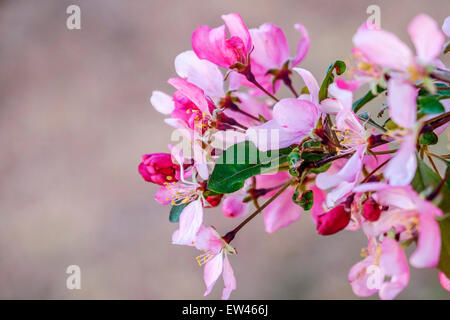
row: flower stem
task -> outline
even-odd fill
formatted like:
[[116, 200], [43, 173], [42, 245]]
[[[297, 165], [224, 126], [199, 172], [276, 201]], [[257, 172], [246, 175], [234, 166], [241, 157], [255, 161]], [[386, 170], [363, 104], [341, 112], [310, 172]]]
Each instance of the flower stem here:
[[424, 124], [421, 130], [420, 129], [420, 133], [430, 132], [450, 121], [450, 111], [442, 114], [441, 115], [424, 122]]
[[386, 160], [377, 167], [372, 171], [362, 180], [360, 184], [367, 182], [372, 175], [374, 174], [386, 164], [390, 161], [390, 158]]
[[393, 149], [395, 150], [379, 151], [371, 151], [372, 154], [377, 155], [391, 154], [396, 152], [399, 150], [397, 149]]
[[291, 82], [289, 81], [286, 85], [294, 95], [296, 98], [299, 97], [299, 96], [294, 87], [293, 87]]
[[437, 69], [431, 72], [430, 76], [435, 79], [449, 83], [450, 83], [450, 72], [442, 69], [437, 68]]
[[263, 204], [253, 213], [235, 228], [231, 231], [226, 234], [223, 238], [227, 240], [228, 243], [232, 241], [239, 230], [243, 227], [262, 211], [282, 193], [288, 188], [291, 183], [292, 183], [293, 179], [292, 179], [285, 183], [284, 185], [278, 192]]
[[438, 195], [443, 186], [446, 182], [450, 174], [450, 170], [448, 170], [445, 176], [441, 181], [440, 183], [437, 187], [426, 199], [429, 201], [431, 201], [435, 199]]
[[260, 85], [252, 73], [248, 73], [250, 74], [246, 74], [246, 76], [247, 80], [253, 84], [267, 95], [275, 101], [277, 102], [280, 100], [277, 98]]

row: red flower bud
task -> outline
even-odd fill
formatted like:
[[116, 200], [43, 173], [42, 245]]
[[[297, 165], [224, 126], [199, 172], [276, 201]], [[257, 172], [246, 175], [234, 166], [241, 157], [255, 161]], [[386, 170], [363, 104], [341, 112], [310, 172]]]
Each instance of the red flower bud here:
[[142, 156], [143, 160], [139, 165], [138, 170], [141, 175], [146, 181], [161, 185], [167, 182], [169, 183], [178, 181], [180, 173], [180, 165], [172, 163], [172, 158], [170, 154], [166, 153], [156, 153], [152, 154], [146, 154]]
[[345, 205], [340, 205], [325, 213], [324, 213], [317, 217], [317, 232], [322, 235], [331, 235], [336, 233], [345, 228], [349, 224], [351, 216], [350, 212], [345, 209]]
[[363, 215], [368, 221], [372, 221], [373, 222], [378, 220], [380, 216], [381, 212], [381, 210], [379, 205], [371, 196], [370, 198], [366, 200], [363, 206]]
[[223, 196], [223, 194], [219, 194], [221, 195], [208, 196], [206, 197], [206, 201], [212, 206], [210, 207], [215, 207], [219, 205]]

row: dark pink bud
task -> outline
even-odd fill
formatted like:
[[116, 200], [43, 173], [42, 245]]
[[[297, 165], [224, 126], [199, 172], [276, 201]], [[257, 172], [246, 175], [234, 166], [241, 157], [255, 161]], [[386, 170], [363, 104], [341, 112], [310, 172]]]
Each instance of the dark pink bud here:
[[322, 235], [331, 235], [337, 233], [343, 229], [349, 224], [351, 216], [350, 212], [345, 209], [345, 205], [339, 205], [331, 210], [317, 217], [317, 232]]
[[166, 153], [155, 153], [153, 154], [146, 154], [142, 156], [143, 160], [139, 165], [138, 170], [141, 175], [146, 181], [161, 185], [165, 183], [169, 183], [178, 181], [180, 173], [180, 169], [179, 165], [172, 162], [172, 158], [170, 154]]
[[381, 209], [378, 203], [371, 197], [365, 201], [365, 202], [363, 206], [363, 215], [368, 221], [372, 221], [373, 222], [378, 220], [380, 216], [381, 212]]
[[206, 201], [212, 206], [210, 207], [215, 207], [219, 205], [223, 196], [223, 194], [219, 194], [221, 195], [208, 196], [206, 197]]

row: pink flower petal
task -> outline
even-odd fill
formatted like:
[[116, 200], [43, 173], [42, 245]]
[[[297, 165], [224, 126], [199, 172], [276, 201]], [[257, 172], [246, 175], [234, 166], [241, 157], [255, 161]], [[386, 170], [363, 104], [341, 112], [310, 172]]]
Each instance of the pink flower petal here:
[[242, 18], [239, 14], [231, 13], [232, 14], [223, 15], [221, 16], [225, 23], [228, 29], [230, 36], [240, 38], [243, 42], [248, 53], [252, 48], [252, 40], [248, 29], [244, 23]]
[[[441, 284], [444, 289], [450, 292], [450, 279], [446, 277], [446, 276], [443, 272], [439, 272], [439, 279]], [[450, 22], [449, 23], [450, 25]]]
[[338, 78], [335, 82], [338, 88], [345, 90], [347, 90], [353, 92], [357, 90], [362, 84], [360, 81], [354, 79], [350, 80], [345, 80], [341, 78]]
[[287, 226], [296, 221], [300, 218], [302, 211], [301, 207], [292, 202], [293, 190], [289, 189], [284, 192], [270, 204], [266, 208], [264, 211], [264, 218], [265, 230], [269, 233], [273, 233], [279, 229]]
[[334, 187], [340, 183], [344, 181], [349, 182], [353, 182], [360, 173], [361, 173], [363, 152], [356, 152], [345, 164], [342, 169], [335, 173], [331, 172], [324, 172], [319, 174], [316, 178], [316, 184], [320, 189], [325, 190]]
[[319, 112], [317, 107], [313, 104], [305, 100], [300, 100], [293, 98], [286, 98], [276, 103], [273, 109], [273, 114], [274, 118], [287, 132], [300, 133], [305, 136], [308, 136], [316, 125], [319, 117]]
[[389, 107], [389, 114], [394, 122], [403, 127], [408, 128], [412, 128], [415, 124], [416, 121], [417, 105], [416, 101], [418, 92], [416, 88], [408, 82], [404, 80], [397, 78], [391, 78], [388, 83], [388, 90], [389, 94], [387, 99]]
[[445, 20], [442, 26], [442, 29], [444, 33], [445, 33], [447, 37], [450, 37], [450, 16], [448, 16]]
[[405, 136], [403, 141], [399, 149], [389, 162], [386, 167], [384, 171], [384, 176], [389, 180], [389, 184], [393, 186], [401, 186], [409, 184], [412, 180], [415, 174], [417, 166], [417, 162], [415, 152], [416, 147], [415, 142], [415, 136]]
[[420, 61], [421, 62], [427, 64], [431, 63], [440, 55], [442, 47], [445, 41], [444, 36], [435, 20], [425, 14], [420, 14], [414, 18], [408, 27], [408, 31], [416, 49], [417, 55]]
[[309, 91], [311, 98], [312, 103], [316, 105], [320, 104], [319, 103], [319, 97], [318, 99], [319, 91], [319, 86], [316, 80], [312, 74], [308, 70], [301, 68], [293, 68], [294, 72], [295, 71], [302, 77], [305, 84]]
[[172, 236], [172, 241], [174, 244], [185, 245], [192, 245], [195, 241], [197, 233], [202, 225], [203, 217], [203, 210], [202, 205], [200, 200], [195, 200], [190, 203], [185, 207], [181, 213], [179, 220], [179, 229], [174, 232]]
[[213, 98], [224, 97], [224, 92], [223, 83], [224, 79], [222, 74], [217, 66], [208, 60], [200, 60], [193, 51], [186, 51], [179, 54], [175, 59], [175, 68], [178, 75], [183, 78], [186, 78], [188, 82], [193, 84], [204, 90], [205, 94]]
[[212, 227], [208, 227], [206, 228], [201, 228], [196, 237], [195, 242], [195, 247], [200, 250], [209, 251], [216, 255], [220, 252], [223, 246], [223, 242], [216, 230]]
[[318, 106], [321, 112], [333, 115], [337, 114], [340, 111], [344, 108], [343, 104], [338, 99], [334, 98], [329, 98], [322, 100], [322, 101], [319, 106]]
[[155, 195], [155, 200], [161, 204], [164, 205], [171, 203], [172, 199], [172, 192], [165, 186], [161, 186]]
[[408, 46], [398, 39], [397, 36], [389, 32], [382, 30], [377, 30], [361, 29], [353, 36], [353, 42], [356, 47], [361, 50], [368, 60], [379, 65], [396, 70], [406, 70], [408, 66], [410, 66], [413, 61], [413, 56], [411, 51]]
[[[277, 186], [285, 182], [291, 177], [289, 173], [285, 171], [281, 171], [274, 174], [273, 173], [269, 174], [265, 174], [257, 175], [256, 178], [256, 185], [258, 189], [269, 189], [273, 187]], [[269, 192], [262, 196], [262, 198], [269, 198], [276, 194], [277, 190], [273, 190]]]
[[166, 115], [171, 114], [174, 109], [174, 103], [172, 97], [160, 91], [153, 91], [151, 96], [150, 101], [154, 108], [159, 112]]
[[409, 281], [409, 270], [406, 256], [401, 246], [395, 240], [385, 237], [381, 245], [382, 253], [380, 259], [380, 266], [384, 271], [387, 276], [391, 276], [391, 280], [382, 284], [379, 293], [381, 299], [386, 300], [390, 300], [395, 298], [407, 285]]
[[201, 59], [205, 59], [219, 66], [227, 68], [238, 60], [237, 54], [233, 48], [226, 43], [227, 36], [226, 33], [225, 25], [212, 29], [207, 26], [199, 26], [194, 32], [191, 39], [192, 47], [197, 56]]
[[326, 193], [320, 189], [315, 185], [310, 189], [313, 191], [313, 205], [311, 209], [311, 213], [313, 221], [317, 224], [317, 217], [326, 211], [324, 209], [324, 205], [326, 198]]
[[294, 28], [301, 33], [302, 37], [299, 42], [298, 45], [296, 55], [292, 62], [291, 67], [294, 67], [298, 65], [305, 57], [309, 49], [310, 45], [310, 39], [307, 30], [303, 25], [299, 24], [294, 24]]
[[360, 297], [367, 297], [372, 295], [377, 292], [377, 288], [368, 288], [369, 279], [372, 275], [366, 272], [368, 268], [373, 265], [373, 261], [369, 259], [364, 260], [359, 262], [352, 267], [349, 272], [348, 276], [348, 280], [352, 287], [354, 294]]
[[208, 104], [208, 102], [202, 89], [184, 79], [180, 78], [172, 78], [168, 80], [168, 83], [175, 87], [179, 91], [196, 105], [198, 109], [206, 114], [210, 114]]
[[343, 89], [336, 84], [338, 83], [331, 83], [333, 84], [329, 85], [328, 92], [334, 97], [341, 101], [342, 105], [348, 110], [352, 110], [353, 92], [346, 89]]
[[417, 247], [413, 254], [411, 255], [410, 260], [411, 265], [417, 268], [436, 267], [439, 261], [440, 254], [441, 248], [441, 242], [440, 229], [438, 224], [433, 215], [427, 213], [419, 214], [420, 226]]
[[236, 279], [232, 268], [227, 255], [226, 254], [223, 263], [223, 271], [224, 287], [222, 295], [222, 300], [228, 300], [230, 295], [232, 291], [236, 289]]
[[255, 144], [255, 145], [260, 151], [277, 150], [281, 148], [284, 148], [296, 143], [300, 143], [307, 135], [302, 132], [287, 132], [277, 121], [273, 120], [269, 120], [261, 125], [249, 128], [246, 132], [249, 140]]
[[204, 269], [204, 281], [206, 285], [207, 288], [203, 296], [207, 296], [211, 291], [220, 275], [221, 275], [223, 268], [223, 254], [221, 253], [216, 255], [207, 262]]
[[271, 69], [280, 69], [289, 58], [289, 50], [286, 38], [282, 30], [276, 26], [270, 23], [265, 23], [258, 28], [250, 29], [250, 32], [254, 47], [251, 57], [252, 63], [256, 63], [263, 67], [266, 72]]

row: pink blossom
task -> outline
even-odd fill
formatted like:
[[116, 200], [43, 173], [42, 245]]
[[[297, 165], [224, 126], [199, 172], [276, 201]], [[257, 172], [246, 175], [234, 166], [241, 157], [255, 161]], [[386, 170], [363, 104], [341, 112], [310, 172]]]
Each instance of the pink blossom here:
[[205, 296], [209, 294], [222, 273], [224, 281], [224, 287], [222, 295], [222, 300], [227, 300], [229, 297], [231, 292], [236, 289], [236, 281], [233, 270], [227, 256], [229, 254], [236, 254], [235, 249], [228, 244], [217, 232], [213, 227], [203, 228], [198, 233], [195, 241], [195, 245], [197, 249], [205, 251], [207, 253], [201, 255], [196, 258], [199, 265], [205, 264], [204, 273], [204, 280], [207, 288], [204, 294]]
[[139, 165], [138, 171], [141, 175], [146, 181], [161, 185], [168, 183], [175, 182], [180, 179], [180, 165], [172, 162], [172, 158], [171, 154], [163, 153], [154, 153], [152, 154], [146, 154], [142, 156], [142, 161]]
[[250, 29], [251, 36], [254, 46], [254, 50], [252, 53], [252, 63], [256, 63], [264, 68], [266, 72], [272, 69], [281, 69], [285, 63], [291, 60], [291, 68], [297, 66], [304, 58], [308, 52], [310, 40], [306, 28], [300, 24], [296, 24], [295, 28], [301, 33], [302, 37], [298, 45], [296, 56], [292, 59], [290, 57], [287, 40], [282, 30], [276, 26], [270, 23], [265, 23], [258, 28]]
[[408, 32], [416, 49], [417, 55], [415, 58], [409, 47], [400, 40], [393, 34], [385, 30], [361, 29], [357, 32], [353, 38], [353, 42], [358, 49], [371, 61], [383, 67], [389, 68], [393, 70], [406, 72], [413, 76], [418, 70], [418, 64], [424, 65], [429, 64], [433, 64], [440, 53], [444, 41], [444, 37], [437, 24], [433, 19], [424, 14], [420, 14], [413, 19], [408, 28]]
[[[234, 64], [239, 63], [243, 65], [247, 65], [247, 57], [252, 48], [252, 41], [248, 30], [239, 14], [231, 13], [221, 17], [225, 21], [225, 25], [212, 29], [207, 26], [199, 26], [194, 32], [191, 39], [192, 43], [192, 47], [197, 56], [201, 59], [205, 59], [219, 66], [226, 68], [231, 68]], [[226, 30], [227, 26], [230, 38], [227, 37]]]
[[212, 99], [214, 101], [218, 98], [225, 96], [224, 87], [224, 78], [218, 67], [210, 61], [199, 59], [193, 51], [186, 51], [179, 54], [175, 59], [175, 69], [179, 77], [186, 79], [190, 83], [195, 85], [203, 90], [205, 95]]
[[404, 138], [399, 151], [393, 158], [385, 170], [385, 175], [392, 185], [405, 185], [411, 182], [416, 168], [415, 149], [413, 142], [416, 134], [414, 128], [416, 120], [416, 107], [417, 89], [412, 85], [415, 81], [423, 79], [426, 75], [426, 66], [436, 64], [444, 41], [444, 37], [438, 27], [437, 23], [427, 15], [422, 14], [415, 17], [408, 27], [408, 31], [416, 48], [417, 56], [414, 56], [408, 46], [401, 41], [393, 34], [383, 30], [360, 29], [353, 38], [356, 48], [361, 51], [369, 61], [394, 71], [388, 83], [388, 97], [389, 113], [393, 121], [409, 131]]
[[[363, 254], [366, 258], [353, 266], [349, 272], [348, 279], [355, 294], [362, 297], [366, 297], [378, 292], [381, 299], [388, 300], [394, 299], [408, 284], [410, 275], [406, 256], [400, 245], [395, 240], [385, 237], [379, 244], [374, 237], [369, 238], [369, 245]], [[390, 280], [386, 281], [384, 277], [389, 276]]]
[[183, 210], [180, 215], [179, 222], [179, 228], [173, 233], [172, 238], [172, 243], [180, 245], [193, 245], [196, 239], [197, 233], [202, 225], [203, 221], [203, 208], [201, 200], [197, 199], [189, 203]]
[[374, 222], [366, 222], [363, 226], [364, 232], [370, 236], [377, 236], [390, 231], [392, 228], [399, 236], [401, 241], [405, 241], [417, 237], [418, 241], [417, 247], [410, 259], [410, 263], [416, 268], [434, 267], [438, 264], [441, 245], [440, 228], [435, 218], [442, 216], [442, 211], [430, 202], [423, 199], [409, 186], [403, 186], [395, 187], [382, 183], [369, 183], [356, 187], [355, 192], [365, 192], [371, 190], [377, 191], [372, 196], [380, 205], [388, 208], [382, 211], [379, 219]]
[[[311, 81], [306, 84], [311, 86], [311, 91], [312, 102], [303, 99], [287, 98], [276, 103], [273, 109], [273, 120], [270, 120], [259, 126], [250, 128], [247, 132], [250, 140], [262, 151], [272, 150], [287, 147], [293, 144], [299, 143], [305, 138], [310, 135], [320, 117], [320, 112], [317, 106], [318, 102], [318, 87], [317, 83], [311, 83], [315, 80], [309, 72], [305, 70], [303, 71], [308, 74], [305, 78]], [[317, 85], [317, 90], [313, 89]]]
[[[254, 48], [251, 55], [251, 69], [257, 80], [262, 86], [270, 92], [276, 92], [279, 86], [281, 80], [290, 81], [288, 78], [290, 73], [289, 69], [298, 65], [305, 57], [309, 49], [310, 41], [308, 33], [305, 27], [300, 24], [293, 26], [298, 30], [302, 37], [299, 42], [295, 58], [290, 58], [289, 49], [286, 37], [281, 29], [270, 23], [265, 23], [258, 28], [254, 28], [249, 30], [253, 42]], [[254, 86], [243, 79], [243, 83], [248, 86], [252, 87]], [[274, 78], [268, 73], [269, 71], [273, 74]], [[291, 62], [289, 66], [285, 63]]]
[[331, 189], [327, 195], [327, 206], [332, 208], [345, 197], [352, 192], [357, 183], [360, 181], [364, 156], [364, 146], [357, 149], [353, 155], [348, 159], [341, 159], [334, 161], [329, 169], [325, 172], [319, 174], [316, 178], [316, 184], [320, 189], [325, 190]]

